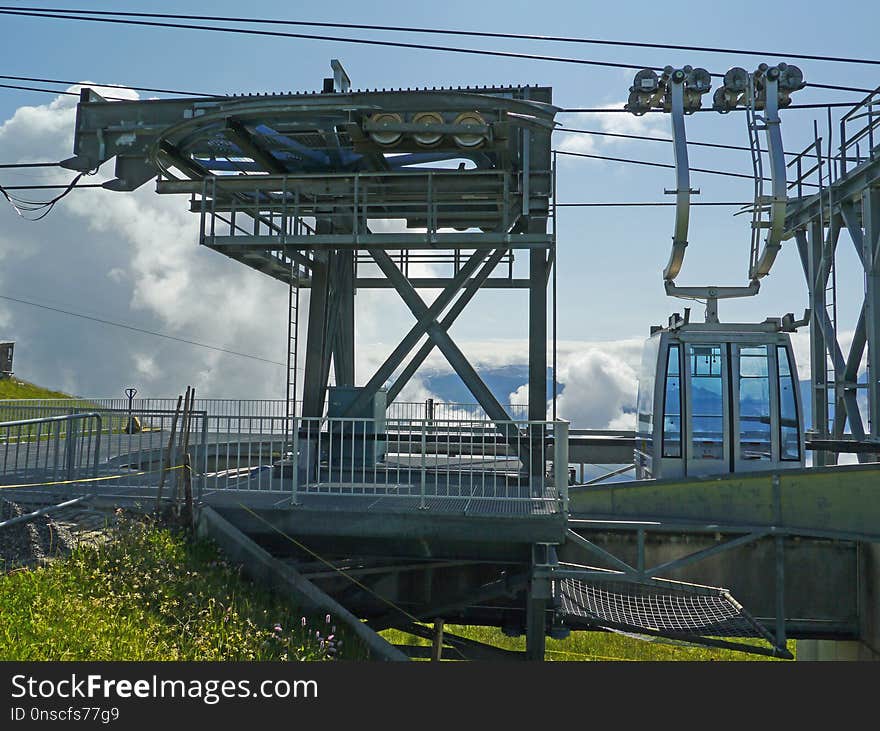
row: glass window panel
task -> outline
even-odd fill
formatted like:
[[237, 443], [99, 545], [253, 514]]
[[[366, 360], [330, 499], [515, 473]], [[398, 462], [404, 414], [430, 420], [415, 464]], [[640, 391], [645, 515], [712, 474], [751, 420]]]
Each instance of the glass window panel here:
[[658, 362], [660, 340], [659, 336], [654, 336], [647, 341], [643, 350], [639, 379], [638, 398], [638, 427], [639, 437], [644, 441], [650, 440], [652, 436], [654, 414], [655, 376], [658, 366]]
[[779, 365], [779, 399], [780, 421], [780, 460], [800, 461], [800, 446], [799, 423], [795, 390], [797, 384], [786, 347], [777, 346], [777, 357]]
[[772, 459], [771, 442], [771, 417], [769, 385], [769, 358], [767, 346], [756, 346], [739, 348], [739, 457], [745, 460], [768, 460]]
[[721, 374], [722, 364], [721, 347], [716, 345], [692, 346], [690, 352], [691, 392], [692, 431], [691, 454], [694, 459], [723, 459], [724, 420], [723, 409], [723, 395]]
[[720, 346], [692, 346], [691, 351], [691, 373], [695, 376], [716, 376], [720, 378], [721, 372], [721, 357]]
[[668, 351], [666, 373], [666, 383], [664, 397], [663, 442], [662, 457], [681, 457], [681, 407], [679, 351], [679, 345], [671, 345]]

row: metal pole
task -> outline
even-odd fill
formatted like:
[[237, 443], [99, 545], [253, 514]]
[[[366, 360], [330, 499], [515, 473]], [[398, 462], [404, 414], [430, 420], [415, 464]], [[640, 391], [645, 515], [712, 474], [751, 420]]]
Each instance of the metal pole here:
[[[291, 420], [292, 437], [291, 442], [291, 455], [290, 462], [291, 466], [292, 488], [292, 505], [298, 505], [298, 457], [300, 440], [299, 435], [299, 428], [297, 422], [297, 417], [293, 416]], [[283, 476], [283, 460], [282, 462], [282, 478]]]
[[132, 434], [134, 431], [132, 420], [133, 400], [137, 393], [137, 389], [132, 387], [125, 389], [125, 392], [128, 398], [128, 416], [126, 428], [126, 433]]
[[785, 593], [785, 572], [784, 549], [784, 536], [775, 536], [775, 543], [776, 602], [776, 638], [777, 646], [781, 649], [785, 647], [786, 643]]
[[427, 442], [426, 437], [427, 427], [426, 422], [422, 422], [421, 429], [421, 466], [420, 489], [420, 509], [426, 509], [426, 460]]
[[20, 523], [26, 522], [45, 514], [81, 503], [94, 497], [91, 494], [70, 500], [54, 505], [45, 507], [32, 512], [9, 519], [0, 523], [0, 529]]

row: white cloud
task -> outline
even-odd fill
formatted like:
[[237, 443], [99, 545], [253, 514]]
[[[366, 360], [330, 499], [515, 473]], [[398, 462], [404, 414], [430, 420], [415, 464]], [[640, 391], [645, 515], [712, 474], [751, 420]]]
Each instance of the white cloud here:
[[[611, 134], [620, 134], [656, 137], [669, 137], [668, 120], [665, 115], [651, 113], [642, 116], [638, 116], [618, 111], [612, 111], [607, 113], [586, 113], [578, 114], [569, 125], [574, 128]], [[627, 138], [571, 132], [563, 133], [556, 146], [559, 150], [580, 153], [601, 153], [603, 148], [624, 144], [631, 148], [632, 140]], [[610, 110], [619, 110], [623, 108], [623, 101], [598, 107]]]
[[525, 383], [517, 388], [515, 391], [510, 393], [508, 399], [510, 404], [515, 404], [519, 405], [524, 404], [528, 404], [529, 394], [529, 384]]
[[559, 417], [571, 421], [573, 425], [583, 428], [632, 428], [633, 422], [630, 414], [635, 407], [638, 384], [638, 365], [642, 344], [641, 340], [624, 340], [615, 342], [585, 344], [575, 349], [568, 350], [560, 358], [558, 379], [565, 387], [563, 392], [557, 399], [557, 412]]
[[[7, 256], [0, 278], [0, 291], [63, 307], [217, 346], [284, 361], [286, 323], [286, 292], [283, 285], [197, 245], [197, 217], [187, 212], [184, 198], [157, 196], [148, 185], [130, 194], [88, 189], [71, 193], [41, 222], [24, 222], [7, 206], [0, 212], [7, 232], [2, 248]], [[6, 330], [17, 340], [16, 372], [25, 379], [82, 394], [114, 395], [127, 385], [142, 385], [142, 395], [167, 395], [179, 392], [188, 382], [198, 385], [201, 395], [266, 397], [283, 395], [284, 368], [141, 335], [19, 305], [5, 305], [13, 320]], [[62, 96], [45, 105], [22, 107], [0, 127], [0, 157], [5, 161], [40, 161], [71, 156], [76, 97]], [[37, 182], [67, 183], [74, 173], [50, 167]], [[138, 98], [131, 90], [113, 87], [98, 90], [110, 96]], [[112, 161], [101, 172], [87, 182], [104, 182], [112, 169]]]
[[[37, 223], [22, 221], [9, 206], [0, 207], [4, 235], [0, 239], [0, 293], [27, 299], [277, 361], [286, 361], [287, 289], [281, 283], [197, 244], [198, 216], [189, 213], [183, 196], [158, 196], [149, 183], [129, 194], [87, 188], [70, 194], [46, 218]], [[15, 371], [24, 379], [80, 394], [113, 396], [129, 385], [139, 386], [143, 396], [164, 396], [180, 392], [186, 384], [195, 384], [201, 396], [256, 398], [283, 398], [286, 380], [285, 368], [130, 332], [16, 304], [0, 305], [2, 336], [17, 340]], [[41, 161], [71, 157], [77, 97], [61, 96], [43, 105], [21, 107], [0, 126], [0, 158], [6, 162]], [[381, 362], [414, 320], [395, 292], [364, 289], [357, 293], [358, 380]], [[57, 167], [37, 170], [33, 183], [67, 184], [75, 174]], [[434, 266], [413, 261], [408, 273], [416, 278], [436, 275]], [[135, 91], [114, 87], [94, 88], [104, 95], [137, 99]], [[301, 291], [300, 334], [304, 338], [310, 292]], [[87, 182], [102, 182], [112, 177], [112, 160]], [[381, 230], [402, 230], [403, 221], [373, 222]], [[428, 392], [415, 380], [404, 393], [414, 398]], [[429, 303], [438, 291], [419, 291]]]

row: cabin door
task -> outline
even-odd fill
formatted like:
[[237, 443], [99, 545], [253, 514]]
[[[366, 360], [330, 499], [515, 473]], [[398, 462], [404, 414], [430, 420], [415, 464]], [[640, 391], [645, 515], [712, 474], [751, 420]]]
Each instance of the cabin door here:
[[694, 476], [731, 472], [731, 378], [730, 343], [687, 343], [685, 354], [685, 440], [686, 475]]

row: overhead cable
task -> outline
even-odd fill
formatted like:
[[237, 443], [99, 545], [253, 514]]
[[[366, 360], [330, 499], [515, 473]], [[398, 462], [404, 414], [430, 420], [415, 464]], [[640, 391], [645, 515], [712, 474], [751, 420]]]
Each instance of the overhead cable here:
[[0, 299], [6, 300], [79, 318], [99, 323], [129, 330], [215, 351], [285, 367], [288, 364], [253, 355], [170, 335], [163, 333], [105, 319], [71, 311], [31, 301], [0, 294]]
[[[80, 15], [72, 14], [68, 10], [56, 9], [56, 13], [41, 9], [21, 10], [11, 6], [0, 6], [0, 14], [7, 15], [79, 21], [123, 25], [192, 30], [248, 35], [289, 38], [418, 50], [426, 50], [538, 61], [544, 61], [603, 67], [631, 69], [651, 68], [660, 71], [664, 67], [567, 57], [486, 49], [478, 49], [420, 43], [302, 33], [295, 33], [284, 31], [224, 27], [200, 24], [127, 19], [118, 17], [99, 17], [82, 10]], [[813, 84], [817, 87], [869, 93], [870, 89]], [[724, 75], [716, 73], [712, 76], [720, 77]]]
[[[417, 26], [404, 26], [335, 22], [274, 19], [234, 16], [200, 15], [194, 14], [135, 12], [58, 8], [40, 8], [16, 6], [0, 6], [0, 10], [15, 11], [35, 11], [41, 14], [60, 13], [79, 15], [190, 20], [244, 24], [328, 28], [350, 30], [363, 30], [428, 35], [441, 35], [461, 37], [476, 37], [522, 41], [532, 41], [635, 48], [756, 56], [866, 65], [880, 65], [880, 59], [747, 49], [699, 46], [638, 41], [627, 41], [578, 37], [468, 30]], [[817, 87], [855, 91], [871, 91], [858, 88], [816, 84], [809, 84]]]

